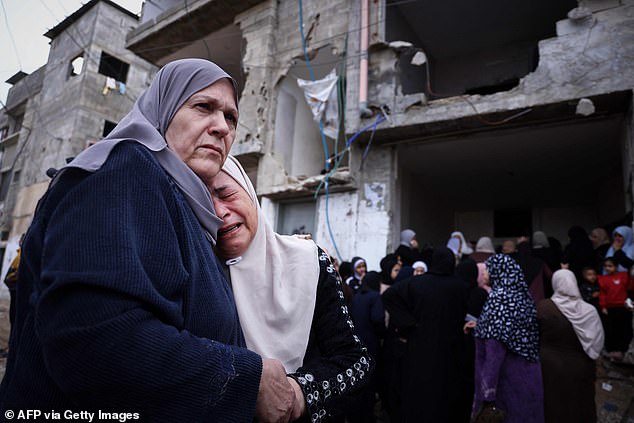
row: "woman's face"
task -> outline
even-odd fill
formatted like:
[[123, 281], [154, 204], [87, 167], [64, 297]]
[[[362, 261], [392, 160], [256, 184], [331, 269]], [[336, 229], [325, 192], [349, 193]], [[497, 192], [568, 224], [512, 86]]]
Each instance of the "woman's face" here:
[[619, 246], [623, 246], [624, 244], [625, 238], [619, 233], [614, 233], [613, 238], [613, 243]]
[[394, 265], [391, 271], [390, 276], [391, 279], [394, 280], [396, 279], [401, 269], [401, 265], [402, 264], [398, 263]]
[[481, 270], [479, 267], [479, 272], [478, 284], [480, 288], [483, 288], [487, 286], [491, 287], [490, 280], [490, 275], [487, 268], [482, 266]]
[[362, 262], [355, 267], [355, 272], [362, 278], [365, 276], [367, 269], [366, 263]]
[[593, 229], [590, 235], [590, 237], [591, 241], [595, 249], [601, 245], [602, 239], [601, 234], [597, 229]]
[[234, 98], [234, 88], [228, 79], [224, 78], [193, 94], [178, 110], [171, 121], [165, 133], [165, 138], [170, 149], [176, 153], [206, 184], [210, 183], [212, 178], [220, 171], [235, 137], [238, 113]]
[[418, 276], [416, 275], [421, 275], [425, 274], [425, 271], [423, 267], [415, 267], [413, 271], [413, 275]]
[[212, 183], [209, 187], [217, 216], [223, 219], [223, 224], [218, 232], [216, 249], [219, 256], [226, 259], [239, 257], [246, 251], [256, 234], [258, 224], [257, 207], [243, 187], [225, 172], [219, 172], [213, 179]]

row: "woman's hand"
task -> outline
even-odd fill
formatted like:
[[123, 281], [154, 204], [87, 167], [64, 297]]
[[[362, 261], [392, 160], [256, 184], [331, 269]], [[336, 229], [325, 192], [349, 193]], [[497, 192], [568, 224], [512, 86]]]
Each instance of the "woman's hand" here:
[[608, 315], [608, 311], [607, 308], [603, 307], [601, 310], [601, 311], [604, 315]]
[[305, 405], [305, 401], [303, 393], [299, 385], [295, 379], [287, 377], [289, 382], [293, 388], [295, 395], [295, 399], [293, 407], [291, 414], [291, 421], [297, 420], [304, 414], [306, 410]]
[[614, 252], [621, 250], [624, 244], [624, 238], [620, 236], [615, 236], [612, 245], [612, 249], [613, 247]]
[[262, 359], [262, 372], [256, 406], [256, 415], [259, 422], [284, 423], [288, 422], [292, 415], [295, 407], [295, 399], [296, 395], [292, 385], [288, 383], [284, 367], [279, 360], [271, 359]]
[[463, 330], [465, 334], [468, 334], [470, 330], [472, 330], [476, 327], [477, 323], [476, 321], [472, 320], [467, 322], [466, 322], [464, 326], [463, 325]]

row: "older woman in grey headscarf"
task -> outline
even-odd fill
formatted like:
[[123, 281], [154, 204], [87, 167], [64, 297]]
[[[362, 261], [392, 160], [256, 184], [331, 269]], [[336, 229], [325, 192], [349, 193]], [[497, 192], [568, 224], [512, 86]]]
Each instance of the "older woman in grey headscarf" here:
[[133, 411], [144, 421], [251, 421], [256, 414], [263, 421], [289, 418], [295, 396], [279, 361], [266, 360], [246, 349], [230, 288], [211, 247], [220, 223], [204, 183], [218, 173], [233, 143], [238, 116], [235, 81], [215, 64], [198, 58], [170, 62], [157, 74], [151, 85], [107, 138], [80, 154], [72, 163], [58, 173], [39, 204], [25, 239], [19, 278], [17, 324], [13, 329], [6, 374], [0, 389], [0, 410], [57, 409]]

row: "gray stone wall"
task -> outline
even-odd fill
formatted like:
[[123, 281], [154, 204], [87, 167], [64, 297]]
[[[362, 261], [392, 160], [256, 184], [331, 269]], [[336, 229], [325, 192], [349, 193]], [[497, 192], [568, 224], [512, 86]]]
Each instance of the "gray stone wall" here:
[[[260, 160], [258, 175], [258, 192], [265, 195], [279, 189], [280, 185], [293, 184], [284, 176], [289, 170], [284, 168], [284, 161], [282, 157], [275, 157], [274, 144], [275, 123], [277, 100], [281, 83], [293, 68], [294, 76], [310, 80], [303, 54], [299, 24], [299, 3], [293, 0], [267, 1], [236, 17], [235, 21], [240, 27], [246, 42], [246, 48], [243, 60], [247, 77], [240, 104], [242, 125], [239, 129], [232, 153], [238, 155], [255, 153], [263, 156]], [[303, 2], [304, 31], [307, 41], [307, 50], [312, 57], [322, 48], [330, 49], [330, 53], [340, 58], [344, 50], [348, 22], [349, 2], [330, 0], [317, 2]], [[313, 65], [316, 78], [321, 78], [339, 63], [334, 62]]]

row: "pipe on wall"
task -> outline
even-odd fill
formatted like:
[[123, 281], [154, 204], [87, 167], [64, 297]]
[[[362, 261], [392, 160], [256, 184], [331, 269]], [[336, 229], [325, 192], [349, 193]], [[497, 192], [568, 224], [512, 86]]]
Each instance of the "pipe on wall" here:
[[369, 33], [369, 0], [361, 0], [361, 27], [360, 64], [359, 87], [359, 110], [362, 118], [366, 118], [372, 116], [372, 112], [368, 107], [367, 97], [368, 89], [368, 55]]

